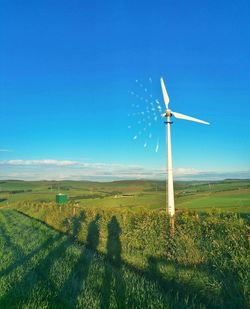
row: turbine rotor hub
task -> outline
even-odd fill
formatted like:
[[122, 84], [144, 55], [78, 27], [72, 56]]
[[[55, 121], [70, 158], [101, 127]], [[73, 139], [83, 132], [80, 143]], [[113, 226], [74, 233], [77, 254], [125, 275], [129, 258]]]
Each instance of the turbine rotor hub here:
[[166, 109], [166, 113], [165, 111], [166, 115], [166, 117], [171, 117], [172, 116], [171, 111], [170, 109]]

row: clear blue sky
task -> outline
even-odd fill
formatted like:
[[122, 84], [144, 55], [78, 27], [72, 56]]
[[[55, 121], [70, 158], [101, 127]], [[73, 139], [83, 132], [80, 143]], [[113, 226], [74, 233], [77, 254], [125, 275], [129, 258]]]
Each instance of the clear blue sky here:
[[[212, 122], [210, 127], [176, 119], [172, 128], [173, 155], [177, 178], [250, 177], [250, 39], [250, 2], [246, 0], [232, 1], [79, 1], [54, 1], [1, 0], [0, 8], [0, 178], [15, 178], [32, 179], [47, 178], [102, 179], [144, 177], [159, 177], [166, 162], [164, 123], [162, 119], [154, 126], [151, 144], [144, 148], [145, 141], [141, 139], [132, 140], [137, 131], [137, 119], [128, 116], [136, 99], [128, 92], [137, 90], [137, 79], [151, 89], [154, 98], [162, 100], [159, 79], [163, 75], [169, 93], [171, 109]], [[156, 154], [154, 143], [159, 140], [160, 149]]]

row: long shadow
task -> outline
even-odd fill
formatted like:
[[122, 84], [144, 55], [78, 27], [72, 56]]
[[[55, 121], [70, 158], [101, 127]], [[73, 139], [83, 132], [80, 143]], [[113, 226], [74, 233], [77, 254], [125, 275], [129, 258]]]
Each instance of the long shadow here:
[[[65, 282], [63, 287], [56, 299], [57, 304], [60, 306], [65, 307], [65, 301], [68, 302], [66, 307], [73, 308], [77, 306], [78, 297], [80, 294], [83, 287], [83, 282], [87, 279], [91, 263], [94, 256], [93, 252], [89, 250], [97, 251], [97, 247], [99, 243], [99, 232], [98, 221], [101, 216], [97, 215], [94, 220], [90, 222], [88, 226], [87, 243], [85, 247], [82, 250], [77, 262], [74, 265], [71, 271], [69, 276]], [[64, 299], [67, 294], [71, 295], [69, 299]], [[77, 223], [76, 225], [75, 231], [79, 231]]]
[[[20, 222], [19, 218], [13, 217], [9, 211], [3, 215], [5, 222], [1, 221], [2, 226], [0, 226], [2, 233], [1, 232], [2, 235], [5, 239], [5, 243], [9, 249], [10, 247], [12, 251], [17, 258], [26, 260], [26, 256], [32, 256], [33, 252], [25, 253], [25, 251], [22, 246], [13, 241], [11, 236], [14, 235], [14, 239], [18, 239], [15, 237], [21, 233], [22, 237], [28, 237], [26, 236], [32, 234], [32, 236], [29, 236], [29, 248], [33, 243], [36, 244], [38, 240], [38, 238], [36, 232], [38, 232], [41, 236], [45, 232], [41, 229], [42, 225], [40, 224], [36, 227], [33, 223], [31, 226], [30, 222], [24, 222], [22, 219]], [[53, 236], [52, 231], [50, 228], [51, 233], [51, 237], [54, 238], [54, 234]], [[2, 230], [4, 226], [6, 230]], [[62, 233], [59, 234], [62, 236]], [[30, 221], [30, 218], [26, 218], [29, 219]], [[37, 251], [36, 248], [35, 251]], [[9, 231], [10, 228], [10, 233]]]
[[[28, 254], [26, 255], [22, 254], [21, 257], [2, 271], [0, 271], [0, 277], [2, 276], [6, 276], [18, 267], [25, 264], [26, 263], [30, 260], [37, 254], [43, 250], [44, 250], [54, 243], [56, 241], [63, 237], [60, 234], [55, 237], [49, 239], [36, 248]], [[20, 252], [16, 247], [14, 247], [15, 249], [13, 250], [13, 246], [12, 246], [9, 248], [13, 251], [17, 251]]]
[[1, 236], [5, 242], [6, 247], [12, 251], [14, 255], [18, 257], [19, 255], [24, 256], [23, 248], [22, 247], [18, 245], [13, 242], [12, 242], [11, 238], [6, 232], [2, 226], [0, 226], [0, 230]]
[[[1, 221], [1, 224], [5, 225], [6, 227], [11, 228], [11, 233], [22, 233], [22, 237], [23, 237], [27, 234], [30, 234], [30, 229], [32, 229], [32, 237], [29, 237], [29, 242], [31, 243], [32, 240], [37, 241], [37, 237], [34, 237], [35, 233], [34, 232], [44, 233], [43, 232], [41, 228], [44, 224], [43, 224], [39, 222], [39, 225], [35, 226], [33, 223], [31, 226], [30, 222], [31, 221], [27, 222], [23, 220], [18, 220], [20, 219], [10, 214], [10, 211], [8, 211], [6, 215], [6, 211], [3, 216], [6, 222]], [[22, 219], [23, 215], [22, 213], [18, 213], [15, 211], [13, 211], [14, 214], [18, 214]], [[34, 218], [28, 217], [25, 216], [25, 218], [34, 220]], [[24, 227], [27, 227], [27, 229], [24, 229]]]
[[18, 213], [23, 216], [33, 220], [49, 228], [50, 229], [51, 229], [63, 235], [68, 235], [68, 234], [59, 229], [56, 228], [48, 224], [44, 221], [40, 219], [36, 218], [21, 211], [16, 209], [14, 209], [12, 210]]
[[[15, 216], [11, 215], [10, 211], [6, 210], [2, 212], [1, 213], [1, 224], [5, 226], [7, 230], [8, 229], [14, 229], [15, 232], [19, 227], [20, 230], [20, 226], [21, 224], [21, 230], [23, 226], [23, 222], [20, 224], [21, 223], [17, 221], [19, 220], [15, 220], [16, 218]], [[15, 211], [14, 214], [16, 214]]]
[[[57, 258], [61, 256], [73, 242], [67, 238], [57, 246], [51, 250], [50, 250], [48, 255], [44, 258], [42, 256], [36, 260], [36, 267], [30, 267], [30, 269], [23, 277], [21, 281], [17, 281], [12, 285], [10, 290], [1, 298], [0, 302], [1, 308], [6, 308], [19, 307], [20, 300], [25, 303], [27, 301], [28, 301], [32, 291], [35, 285], [42, 281], [46, 282], [46, 290], [53, 291], [57, 289], [49, 279], [48, 281], [50, 270]], [[51, 246], [56, 243], [55, 239], [51, 242]]]
[[[82, 228], [82, 225], [86, 218], [86, 215], [84, 211], [81, 211], [79, 216], [68, 217], [63, 220], [63, 224], [66, 229], [66, 234], [67, 234], [72, 236], [74, 240], [78, 241], [78, 237], [80, 232]], [[71, 232], [72, 230], [72, 234]]]
[[[6, 275], [16, 268], [18, 266], [26, 261], [32, 256], [35, 254], [34, 251], [30, 252], [28, 255], [24, 253], [23, 247], [19, 245], [15, 242], [13, 241], [11, 236], [5, 231], [7, 230], [3, 228], [5, 227], [6, 229], [10, 222], [15, 223], [11, 217], [10, 215], [6, 216], [4, 213], [4, 219], [7, 221], [8, 219], [8, 222], [3, 222], [3, 219], [1, 222], [0, 230], [1, 234], [0, 234], [3, 239], [8, 250], [12, 252], [14, 256], [13, 257], [15, 260], [15, 262], [11, 264], [5, 269], [0, 272], [0, 276], [2, 276]], [[12, 233], [14, 231], [15, 235], [18, 231], [20, 234], [21, 230], [22, 229], [18, 229], [14, 228], [15, 229], [11, 228]], [[36, 249], [35, 252], [37, 251]]]
[[79, 217], [75, 216], [72, 219], [72, 227], [73, 237], [77, 240], [78, 240], [78, 236], [82, 228], [82, 225], [86, 218], [87, 217], [84, 211], [81, 211]]
[[[115, 297], [117, 303], [117, 307], [121, 308], [125, 308], [125, 285], [122, 274], [121, 265], [126, 266], [129, 270], [144, 276], [147, 279], [156, 282], [162, 292], [167, 294], [174, 299], [179, 298], [178, 303], [183, 307], [183, 299], [193, 299], [199, 302], [208, 308], [225, 308], [227, 303], [227, 308], [233, 308], [226, 299], [226, 293], [224, 288], [221, 295], [214, 295], [206, 296], [191, 283], [177, 281], [173, 279], [165, 278], [159, 270], [159, 264], [164, 262], [168, 265], [169, 261], [150, 256], [148, 259], [148, 270], [141, 270], [128, 263], [122, 262], [121, 255], [122, 251], [120, 237], [121, 230], [118, 221], [114, 215], [108, 225], [107, 258], [110, 263], [105, 263], [104, 280], [103, 279], [102, 293], [101, 308], [109, 308], [113, 281], [114, 285]], [[65, 283], [62, 291], [60, 295], [65, 295], [65, 293], [72, 290], [72, 284], [77, 279], [78, 283], [83, 282], [87, 278], [92, 257], [85, 246], [82, 252], [77, 263], [73, 268], [70, 275]], [[97, 223], [99, 216], [88, 225], [87, 247], [97, 252], [97, 248], [99, 241], [99, 231]], [[77, 287], [73, 287], [73, 300], [70, 307], [74, 308], [77, 303], [77, 298], [82, 289], [81, 284], [77, 284]], [[79, 234], [80, 226], [76, 217], [75, 228], [73, 234], [74, 239]], [[200, 266], [199, 269], [210, 275], [210, 270], [211, 265]], [[236, 289], [239, 294], [239, 304], [241, 308], [247, 308], [246, 302], [240, 302], [241, 294], [240, 289]], [[182, 265], [177, 263], [175, 268], [191, 270], [191, 266]], [[224, 276], [231, 278], [229, 273], [224, 273]], [[218, 273], [218, 280], [223, 280]], [[225, 281], [230, 285], [230, 280]], [[60, 303], [60, 297], [58, 297], [58, 303]], [[44, 224], [44, 222], [37, 220], [38, 221]], [[35, 219], [27, 215], [27, 217]], [[101, 254], [104, 258], [106, 256]]]
[[107, 251], [107, 260], [105, 264], [104, 276], [102, 290], [102, 297], [101, 301], [100, 308], [110, 308], [110, 303], [112, 288], [112, 281], [114, 284], [114, 291], [116, 303], [116, 308], [125, 308], [125, 283], [123, 277], [121, 268], [122, 264], [121, 256], [122, 248], [120, 238], [121, 229], [118, 221], [116, 217], [117, 216], [113, 216], [107, 227], [108, 228]]

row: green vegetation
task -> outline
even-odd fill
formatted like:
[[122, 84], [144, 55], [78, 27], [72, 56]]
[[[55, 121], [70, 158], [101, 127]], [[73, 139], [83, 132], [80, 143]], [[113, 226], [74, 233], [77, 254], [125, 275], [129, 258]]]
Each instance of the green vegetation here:
[[[186, 213], [180, 214], [176, 217], [174, 237], [170, 237], [168, 219], [163, 211], [139, 212], [135, 213], [125, 209], [115, 212], [111, 209], [102, 210], [74, 208], [48, 204], [20, 204], [17, 210], [0, 210], [3, 239], [1, 245], [2, 272], [9, 274], [0, 279], [0, 305], [9, 306], [15, 305], [48, 307], [59, 306], [67, 308], [77, 307], [92, 308], [113, 308], [117, 307], [142, 308], [247, 308], [249, 304], [248, 298], [250, 287], [248, 271], [250, 270], [249, 247], [249, 228], [248, 221], [234, 214], [215, 214], [199, 216]], [[50, 246], [42, 245], [55, 238]], [[13, 295], [17, 289], [21, 293]], [[13, 288], [11, 279], [15, 283]]]
[[[90, 250], [85, 246], [80, 246], [73, 239], [55, 231], [40, 223], [13, 211], [3, 209], [0, 213], [0, 224], [1, 228], [0, 241], [0, 255], [1, 261], [0, 274], [0, 308], [72, 308], [77, 307], [84, 308], [113, 307], [135, 306], [139, 308], [146, 307], [165, 308], [173, 301], [159, 289], [157, 283], [142, 276], [125, 265], [107, 262], [104, 256], [99, 255]], [[93, 237], [97, 231], [93, 222], [89, 229], [89, 239]], [[119, 249], [116, 253], [116, 262], [119, 262]], [[92, 241], [92, 246], [98, 244]], [[182, 304], [177, 298], [176, 302]]]
[[[162, 293], [154, 282], [146, 279], [124, 265], [113, 265], [106, 261], [104, 257], [92, 252], [85, 246], [79, 246], [72, 239], [52, 230], [38, 222], [14, 212], [5, 210], [0, 212], [1, 232], [1, 266], [0, 293], [1, 297], [0, 304], [2, 308], [25, 307], [39, 308], [54, 307], [63, 307], [72, 308], [76, 306], [83, 308], [96, 308], [101, 305], [105, 308], [109, 305], [113, 307], [117, 306], [132, 305], [143, 307], [147, 305], [161, 308], [168, 303], [168, 297]], [[90, 225], [88, 238], [92, 239], [97, 231], [94, 222]], [[119, 260], [119, 249], [116, 253], [116, 260]], [[94, 246], [98, 243], [92, 240], [90, 245]], [[126, 296], [124, 287], [126, 284]]]
[[[142, 208], [147, 209], [165, 209], [165, 182], [161, 181], [118, 181], [107, 183], [103, 183], [83, 181], [38, 181], [34, 182], [16, 181], [0, 181], [0, 205], [11, 204], [22, 201], [49, 202], [54, 202], [56, 194], [60, 192], [69, 196], [70, 201], [77, 203], [83, 207], [96, 207], [119, 208], [124, 207], [136, 211]], [[226, 210], [245, 213], [250, 213], [250, 180], [224, 180], [226, 181], [203, 182], [199, 181], [187, 182], [175, 182], [175, 200], [177, 209], [194, 209], [197, 211], [206, 211], [212, 208], [223, 208], [223, 212]]]
[[[250, 308], [250, 280], [249, 276], [250, 268], [249, 242], [250, 238], [249, 214], [250, 196], [250, 181], [227, 180], [222, 182], [180, 182], [176, 184], [177, 211], [174, 231], [165, 212], [165, 183], [153, 181], [133, 181], [106, 183], [78, 182], [44, 182], [1, 181], [0, 186], [1, 191], [0, 226], [0, 308], [158, 308]], [[63, 205], [55, 204], [55, 196], [59, 191], [70, 196], [70, 203]]]

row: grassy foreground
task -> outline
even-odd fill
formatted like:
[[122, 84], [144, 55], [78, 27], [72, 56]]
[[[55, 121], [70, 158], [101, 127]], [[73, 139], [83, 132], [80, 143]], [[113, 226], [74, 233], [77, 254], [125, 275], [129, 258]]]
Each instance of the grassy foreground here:
[[140, 274], [131, 268], [118, 261], [111, 263], [103, 256], [99, 255], [85, 246], [77, 244], [73, 239], [54, 230], [41, 223], [12, 210], [0, 210], [0, 257], [1, 261], [0, 272], [0, 308], [7, 308], [125, 308], [172, 308], [176, 306], [183, 309], [187, 303], [193, 304], [188, 299], [180, 300], [177, 294], [173, 296], [171, 290], [165, 294], [157, 282]]
[[248, 218], [244, 219], [234, 214], [214, 214], [202, 216], [191, 214], [181, 214], [176, 217], [174, 238], [169, 236], [168, 217], [161, 211], [134, 212], [124, 209], [86, 209], [65, 207], [60, 210], [55, 204], [21, 203], [17, 210], [0, 210], [0, 217], [2, 233], [1, 248], [2, 272], [3, 276], [0, 280], [0, 305], [9, 306], [21, 305], [29, 307], [96, 308], [248, 308], [250, 287], [249, 276], [250, 267], [249, 244], [249, 226]]

